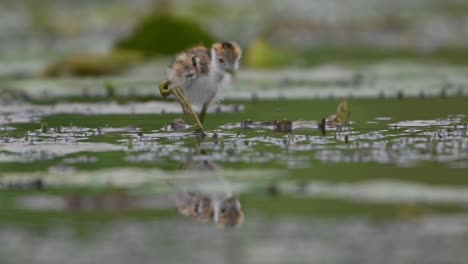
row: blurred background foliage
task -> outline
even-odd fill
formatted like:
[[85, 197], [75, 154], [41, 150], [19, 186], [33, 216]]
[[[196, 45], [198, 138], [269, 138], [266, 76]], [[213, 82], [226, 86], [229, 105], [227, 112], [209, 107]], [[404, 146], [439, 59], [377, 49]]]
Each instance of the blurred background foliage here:
[[162, 15], [157, 13], [151, 15], [143, 20], [141, 24], [139, 24], [131, 35], [121, 40], [116, 43], [116, 48], [120, 49], [137, 51], [149, 56], [154, 55], [171, 55], [191, 47], [198, 44], [207, 45], [211, 45], [214, 41], [213, 37], [192, 20], [179, 18], [169, 15]]
[[[394, 1], [378, 0], [301, 0], [283, 1], [279, 0], [229, 1], [202, 0], [198, 1], [180, 0], [119, 0], [101, 1], [85, 0], [81, 1], [63, 0], [22, 0], [16, 1], [0, 0], [0, 59], [17, 58], [46, 57], [50, 63], [42, 72], [47, 76], [55, 76], [63, 72], [81, 75], [98, 75], [121, 72], [138, 61], [164, 56], [170, 56], [190, 46], [201, 44], [207, 45], [218, 40], [236, 40], [246, 51], [244, 66], [262, 68], [288, 66], [308, 66], [326, 63], [343, 63], [368, 62], [392, 59], [405, 59], [463, 64], [468, 63], [468, 2], [464, 0], [398, 0]], [[80, 60], [84, 53], [92, 55]]]

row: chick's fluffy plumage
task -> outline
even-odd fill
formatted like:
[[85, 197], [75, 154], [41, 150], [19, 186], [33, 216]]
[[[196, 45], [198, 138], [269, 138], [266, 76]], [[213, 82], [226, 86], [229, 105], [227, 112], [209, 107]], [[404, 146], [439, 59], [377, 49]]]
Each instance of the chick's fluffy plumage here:
[[191, 104], [207, 107], [212, 101], [216, 101], [215, 98], [219, 99], [221, 91], [230, 79], [230, 75], [234, 73], [238, 67], [239, 60], [241, 56], [241, 50], [235, 42], [224, 42], [222, 43], [216, 43], [210, 48], [199, 46], [189, 49], [177, 55], [170, 65], [167, 71], [167, 78], [172, 86], [177, 86], [181, 87], [185, 95]]

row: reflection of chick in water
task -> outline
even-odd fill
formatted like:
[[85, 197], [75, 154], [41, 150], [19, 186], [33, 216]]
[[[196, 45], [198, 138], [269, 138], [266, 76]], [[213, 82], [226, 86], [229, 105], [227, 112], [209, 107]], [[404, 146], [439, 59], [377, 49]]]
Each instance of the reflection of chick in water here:
[[[196, 192], [180, 192], [176, 194], [174, 201], [179, 212], [184, 215], [192, 217], [201, 222], [207, 222], [211, 220], [219, 227], [233, 227], [241, 224], [244, 219], [244, 215], [238, 197], [234, 195], [230, 194], [208, 195]], [[180, 169], [189, 170], [215, 171], [221, 168], [218, 165], [210, 161], [205, 161], [199, 162], [194, 162], [183, 164]]]
[[180, 193], [176, 195], [175, 202], [176, 206], [180, 213], [187, 216], [190, 216], [202, 222], [207, 222], [212, 219], [218, 227], [233, 227], [239, 225], [243, 222], [244, 218], [240, 203], [236, 196], [212, 197], [196, 193], [189, 192], [187, 193]]

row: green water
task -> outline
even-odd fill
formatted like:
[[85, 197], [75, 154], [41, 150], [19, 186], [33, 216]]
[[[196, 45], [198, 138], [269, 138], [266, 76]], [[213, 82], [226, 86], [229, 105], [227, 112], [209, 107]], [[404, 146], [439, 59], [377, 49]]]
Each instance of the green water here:
[[[289, 192], [268, 200], [268, 189], [282, 183], [302, 185], [310, 182], [345, 183], [360, 183], [377, 180], [394, 180], [436, 186], [459, 188], [468, 185], [466, 174], [468, 155], [466, 131], [468, 98], [464, 97], [413, 99], [351, 99], [352, 121], [351, 130], [339, 132], [332, 128], [324, 135], [315, 126], [313, 122], [333, 113], [339, 100], [327, 100], [238, 101], [226, 102], [245, 106], [245, 110], [237, 113], [210, 113], [206, 122], [207, 136], [203, 139], [192, 133], [190, 128], [181, 132], [166, 132], [164, 127], [180, 115], [175, 114], [113, 115], [57, 115], [45, 116], [38, 122], [22, 124], [8, 124], [13, 130], [0, 132], [3, 148], [13, 141], [23, 148], [19, 152], [1, 150], [4, 156], [17, 159], [1, 161], [1, 172], [4, 186], [44, 177], [44, 189], [40, 193], [56, 192], [60, 185], [54, 184], [49, 188], [47, 178], [51, 174], [58, 178], [61, 173], [78, 173], [120, 168], [133, 169], [160, 169], [162, 173], [176, 175], [183, 167], [208, 161], [214, 163], [219, 171], [234, 171], [233, 176], [226, 179], [234, 184], [242, 182], [241, 198], [246, 205], [251, 202], [255, 212], [270, 215], [275, 211], [270, 207], [276, 207], [284, 212], [307, 216], [344, 216], [348, 215], [395, 216], [399, 207], [405, 206], [407, 202], [393, 204], [389, 201], [351, 201], [334, 197], [310, 197]], [[114, 188], [132, 193], [158, 194], [157, 187], [167, 185], [164, 181], [148, 179], [144, 184], [128, 187], [124, 185], [114, 186], [101, 183], [95, 187], [93, 181], [67, 184], [66, 179], [61, 182], [72, 192], [92, 189], [94, 194], [105, 193]], [[237, 126], [228, 127], [222, 125], [239, 123], [247, 119], [266, 121], [286, 119], [296, 122], [310, 123], [311, 127], [293, 129], [292, 133], [275, 132], [268, 129], [243, 129]], [[407, 201], [419, 211], [426, 213], [465, 212], [459, 204], [453, 205]], [[31, 190], [11, 191], [13, 196], [38, 192]], [[74, 152], [75, 144], [86, 143], [89, 148]], [[118, 148], [112, 151], [100, 150], [99, 143]], [[67, 162], [83, 156], [92, 162]], [[263, 170], [273, 171], [272, 176], [254, 175]], [[237, 179], [235, 174], [243, 171], [253, 174]], [[420, 127], [416, 120], [428, 120], [434, 122]], [[323, 210], [319, 207], [324, 204], [330, 204], [334, 210]], [[399, 126], [401, 121], [414, 121], [414, 124]], [[126, 128], [130, 129], [117, 130], [106, 132], [106, 128]], [[41, 131], [41, 124], [47, 124], [49, 131]], [[24, 160], [20, 157], [31, 157], [30, 161]], [[197, 174], [190, 180], [197, 182]], [[59, 150], [48, 150], [50, 145]], [[296, 206], [292, 207], [285, 206], [291, 202]], [[16, 219], [13, 213], [7, 218]]]
[[[222, 104], [235, 106], [236, 112], [209, 113], [205, 124], [206, 138], [194, 133], [192, 126], [176, 132], [168, 125], [181, 114], [46, 114], [43, 107], [76, 102], [87, 103], [83, 98], [72, 97], [28, 102], [29, 111], [19, 108], [17, 113], [10, 113], [11, 120], [0, 125], [0, 225], [4, 236], [26, 241], [42, 240], [44, 244], [39, 248], [30, 241], [20, 245], [37, 256], [60, 240], [64, 251], [53, 255], [57, 261], [68, 260], [79, 263], [75, 249], [90, 255], [95, 259], [108, 259], [104, 249], [109, 240], [125, 236], [112, 244], [120, 251], [114, 254], [116, 260], [135, 261], [146, 254], [167, 261], [176, 261], [180, 249], [189, 255], [208, 246], [220, 249], [216, 239], [207, 241], [204, 246], [185, 246], [183, 240], [214, 236], [246, 259], [251, 259], [241, 246], [246, 242], [254, 254], [264, 255], [258, 245], [268, 248], [288, 244], [292, 229], [303, 235], [302, 246], [327, 245], [336, 249], [347, 249], [350, 242], [360, 249], [355, 252], [345, 251], [335, 256], [337, 264], [341, 258], [395, 254], [388, 250], [389, 243], [399, 243], [402, 248], [409, 248], [414, 259], [443, 259], [444, 254], [458, 254], [466, 248], [468, 189], [468, 139], [467, 135], [468, 97], [460, 97], [347, 99], [352, 110], [350, 127], [327, 126], [325, 136], [317, 127], [317, 121], [334, 114], [340, 99], [276, 100], [228, 100]], [[212, 222], [201, 223], [179, 214], [169, 198], [179, 192], [195, 192], [209, 195], [236, 194], [245, 216], [244, 223], [231, 231], [217, 229]], [[275, 132], [271, 126], [258, 126], [249, 129], [241, 128], [241, 122], [248, 119], [259, 122], [287, 119], [294, 122], [290, 133]], [[429, 252], [432, 245], [417, 243], [420, 235], [436, 241], [450, 240], [438, 251]], [[129, 258], [127, 242], [133, 235], [143, 253]], [[375, 242], [378, 248], [368, 249], [365, 240], [375, 240], [380, 231], [390, 240]], [[119, 97], [120, 105], [145, 103], [148, 99]], [[90, 106], [108, 103], [110, 99], [94, 98], [89, 101]], [[290, 252], [287, 256], [300, 262], [310, 258]], [[10, 242], [1, 254], [8, 255], [17, 250]], [[97, 251], [82, 246], [82, 239], [92, 242]], [[433, 226], [442, 233], [424, 232], [426, 225]], [[355, 230], [363, 230], [359, 242], [353, 240]], [[10, 258], [14, 264], [25, 260], [18, 256]], [[161, 250], [169, 246], [164, 243], [173, 243], [166, 256]], [[456, 236], [446, 230], [461, 230]], [[149, 240], [157, 247], [141, 242]], [[225, 258], [230, 250], [217, 257]], [[151, 100], [156, 104], [169, 102]], [[329, 257], [325, 251], [318, 256]], [[395, 232], [406, 232], [394, 237]], [[297, 254], [305, 254], [298, 248]], [[261, 230], [269, 233], [267, 238]]]

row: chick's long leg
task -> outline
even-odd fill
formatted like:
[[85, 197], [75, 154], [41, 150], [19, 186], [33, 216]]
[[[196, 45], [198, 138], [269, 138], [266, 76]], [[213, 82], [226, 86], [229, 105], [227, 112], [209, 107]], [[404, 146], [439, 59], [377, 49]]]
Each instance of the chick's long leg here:
[[186, 99], [182, 90], [179, 86], [176, 86], [171, 89], [169, 87], [169, 83], [168, 81], [164, 81], [159, 87], [161, 95], [164, 97], [166, 97], [172, 94], [177, 98], [184, 112], [185, 113], [189, 112], [187, 113], [191, 114], [195, 122], [197, 132], [198, 131], [204, 131], [204, 130], [203, 126], [198, 117], [196, 113], [195, 113], [187, 99]]
[[176, 97], [178, 101], [182, 108], [183, 114], [186, 120], [187, 119], [188, 119], [191, 113], [187, 106], [188, 105], [189, 105], [188, 101], [183, 101], [185, 97], [183, 93], [184, 92], [180, 93], [177, 91], [173, 91], [174, 96]]
[[203, 124], [206, 112], [207, 112], [208, 107], [209, 103], [206, 103], [202, 105], [202, 108], [199, 115], [199, 119], [202, 124]]
[[184, 110], [185, 111], [189, 113], [193, 118], [195, 122], [197, 132], [198, 131], [204, 131], [204, 130], [203, 126], [194, 110], [192, 108], [190, 104], [185, 97], [180, 87], [177, 86], [173, 88], [174, 95], [178, 98]]

